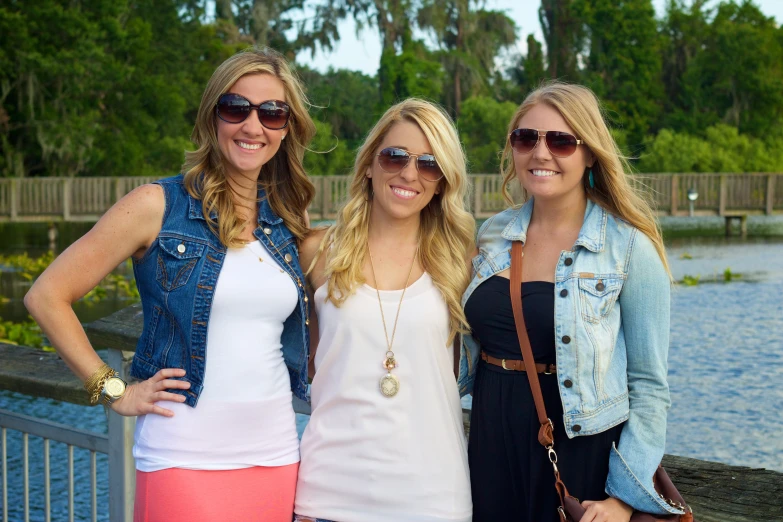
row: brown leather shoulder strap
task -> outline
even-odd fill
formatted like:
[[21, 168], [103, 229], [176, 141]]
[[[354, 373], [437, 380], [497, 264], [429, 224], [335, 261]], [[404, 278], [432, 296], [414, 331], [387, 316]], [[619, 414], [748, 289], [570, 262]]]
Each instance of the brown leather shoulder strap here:
[[538, 436], [539, 442], [545, 446], [551, 446], [553, 442], [553, 426], [547, 415], [530, 342], [526, 330], [522, 306], [522, 272], [523, 258], [522, 243], [518, 241], [512, 241], [510, 285], [510, 294], [517, 333], [526, 371], [533, 396], [539, 421], [541, 425]]

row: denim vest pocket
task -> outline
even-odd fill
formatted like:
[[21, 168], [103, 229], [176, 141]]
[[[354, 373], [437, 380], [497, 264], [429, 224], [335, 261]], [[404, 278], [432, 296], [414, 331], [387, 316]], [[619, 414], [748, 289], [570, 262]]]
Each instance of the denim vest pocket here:
[[156, 279], [164, 290], [171, 291], [181, 287], [186, 284], [197, 263], [203, 256], [206, 246], [198, 242], [176, 238], [159, 238], [160, 251], [157, 261]]
[[604, 319], [612, 309], [616, 302], [622, 287], [622, 279], [618, 278], [580, 278], [579, 283], [580, 305], [582, 309], [582, 317], [587, 321], [593, 323], [597, 323]]
[[185, 346], [183, 335], [176, 321], [172, 316], [159, 306], [153, 306], [153, 316], [149, 324], [149, 331], [146, 346], [145, 355], [150, 359], [152, 363], [161, 368], [185, 368], [184, 354]]

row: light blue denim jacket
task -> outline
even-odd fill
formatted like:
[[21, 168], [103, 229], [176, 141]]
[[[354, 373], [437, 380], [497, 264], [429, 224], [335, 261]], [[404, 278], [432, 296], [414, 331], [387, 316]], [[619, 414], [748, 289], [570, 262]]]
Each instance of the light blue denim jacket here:
[[[572, 250], [561, 252], [555, 275], [555, 339], [558, 384], [564, 412], [564, 424], [568, 438], [597, 434], [625, 421], [618, 446], [611, 450], [606, 492], [639, 510], [652, 513], [681, 513], [664, 502], [653, 489], [652, 477], [664, 453], [667, 411], [670, 405], [667, 371], [670, 317], [670, 281], [655, 247], [648, 237], [589, 200], [582, 227]], [[462, 300], [463, 307], [472, 293], [483, 281], [510, 267], [511, 241], [525, 241], [534, 203], [532, 198], [521, 207], [509, 209], [488, 219], [477, 233], [479, 253], [473, 260], [473, 278]], [[459, 388], [462, 395], [471, 392], [480, 348], [476, 340], [466, 334], [462, 343], [459, 374]]]

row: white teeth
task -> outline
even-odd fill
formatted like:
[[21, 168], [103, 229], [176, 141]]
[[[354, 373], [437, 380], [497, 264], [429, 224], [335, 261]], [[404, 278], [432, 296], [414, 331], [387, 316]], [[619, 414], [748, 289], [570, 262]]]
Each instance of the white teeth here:
[[531, 171], [534, 176], [539, 177], [546, 177], [553, 176], [557, 174], [557, 172], [548, 170], [540, 170], [536, 169]]
[[261, 148], [262, 144], [251, 144], [239, 141], [235, 142], [242, 148], [250, 150], [257, 150], [257, 149]]
[[411, 198], [415, 196], [417, 192], [401, 189], [402, 188], [393, 187], [392, 190], [394, 193], [402, 197], [407, 198]]

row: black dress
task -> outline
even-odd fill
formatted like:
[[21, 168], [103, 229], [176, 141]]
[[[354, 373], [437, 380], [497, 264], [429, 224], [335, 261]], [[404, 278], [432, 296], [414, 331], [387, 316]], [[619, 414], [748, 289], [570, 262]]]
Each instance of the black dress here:
[[[557, 522], [559, 501], [554, 486], [553, 471], [545, 449], [537, 440], [539, 424], [526, 373], [506, 370], [479, 360], [474, 386], [469, 445], [469, 460], [474, 511], [473, 522], [495, 522], [499, 520], [526, 522]], [[599, 434], [568, 439], [563, 424], [563, 408], [555, 375], [538, 374], [547, 412], [554, 425], [555, 449], [558, 455], [561, 477], [572, 495], [582, 500], [602, 500], [608, 497], [604, 491], [612, 442], [619, 441], [622, 424]], [[474, 336], [488, 355], [509, 360], [522, 360], [512, 311], [508, 279], [496, 275], [475, 288], [466, 305], [465, 311]], [[554, 304], [554, 284], [547, 282], [526, 282], [522, 285], [523, 314], [536, 363], [555, 363]]]

